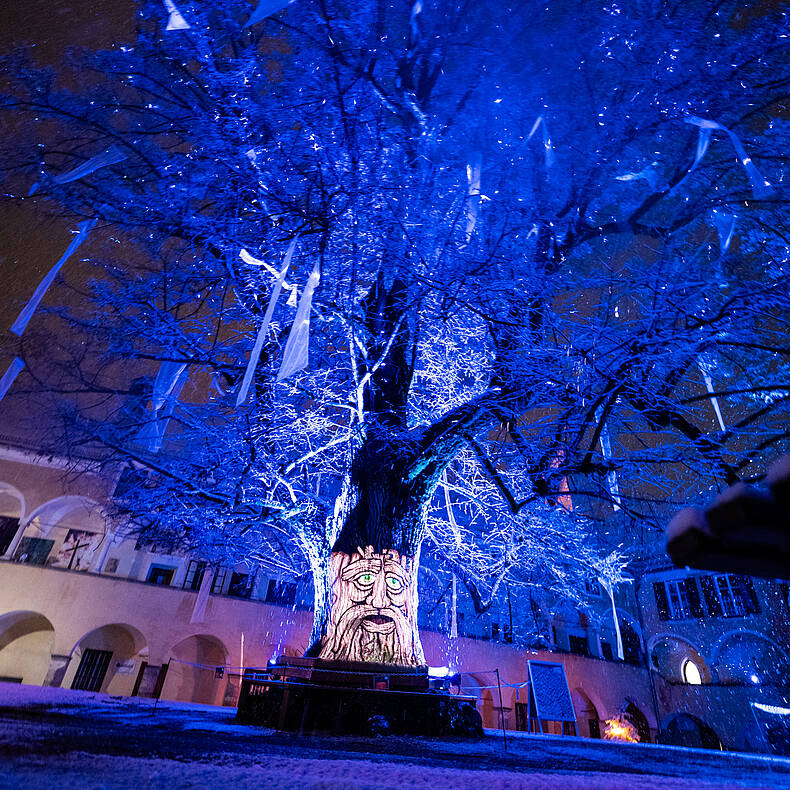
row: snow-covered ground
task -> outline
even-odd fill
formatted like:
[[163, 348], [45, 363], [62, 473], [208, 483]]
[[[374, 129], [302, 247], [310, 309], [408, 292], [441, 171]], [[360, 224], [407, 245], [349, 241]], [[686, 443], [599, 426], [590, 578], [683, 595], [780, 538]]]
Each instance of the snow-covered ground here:
[[146, 788], [231, 788], [235, 790], [455, 790], [621, 790], [712, 790], [716, 788], [790, 788], [790, 760], [665, 747], [606, 743], [577, 739], [510, 734], [507, 752], [500, 736], [492, 732], [481, 742], [454, 739], [301, 737], [233, 723], [233, 709], [165, 702], [153, 713], [153, 702], [67, 690], [0, 684], [0, 788], [28, 790], [139, 790]]

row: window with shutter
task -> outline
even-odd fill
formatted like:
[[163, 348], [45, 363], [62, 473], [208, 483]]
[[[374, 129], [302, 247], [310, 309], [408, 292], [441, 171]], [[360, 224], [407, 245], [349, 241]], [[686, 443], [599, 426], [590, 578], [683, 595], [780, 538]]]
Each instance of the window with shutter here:
[[745, 576], [731, 576], [730, 579], [735, 596], [740, 599], [741, 605], [745, 614], [759, 614], [761, 610], [752, 579]]
[[704, 611], [701, 602], [696, 580], [693, 576], [685, 580], [685, 587], [691, 616], [697, 618], [704, 618]]
[[571, 635], [570, 634], [569, 639], [570, 652], [582, 656], [589, 656], [589, 650], [588, 641], [585, 636]]
[[250, 574], [237, 572], [232, 573], [227, 595], [248, 599], [251, 595], [252, 589], [252, 583]]
[[188, 565], [186, 574], [182, 585], [183, 589], [193, 590], [195, 591], [199, 590], [207, 565], [206, 561], [190, 560]]
[[685, 579], [675, 580], [664, 582], [669, 604], [670, 619], [674, 620], [687, 619], [692, 616], [691, 608], [685, 582]]
[[700, 580], [702, 588], [709, 614], [713, 617], [718, 617], [722, 616], [722, 608], [713, 581], [713, 577], [709, 576], [702, 576]]
[[730, 575], [721, 575], [713, 577], [714, 584], [720, 600], [724, 616], [729, 617], [743, 616], [746, 612], [745, 607], [740, 597], [732, 583], [735, 577]]
[[227, 573], [225, 568], [219, 567], [215, 572], [211, 590], [211, 594], [222, 594]]
[[655, 582], [653, 585], [658, 615], [660, 620], [669, 620], [669, 605], [666, 590], [663, 582]]

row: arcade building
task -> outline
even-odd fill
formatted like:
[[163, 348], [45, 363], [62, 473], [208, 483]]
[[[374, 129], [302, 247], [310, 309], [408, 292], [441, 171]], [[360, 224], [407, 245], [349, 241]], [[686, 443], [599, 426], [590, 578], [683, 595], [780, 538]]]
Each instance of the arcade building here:
[[[775, 725], [786, 709], [790, 680], [790, 629], [788, 589], [784, 583], [733, 575], [671, 568], [668, 558], [659, 558], [641, 568], [633, 583], [616, 589], [613, 600], [593, 582], [585, 612], [560, 601], [544, 602], [538, 607], [548, 626], [543, 644], [527, 643], [521, 636], [535, 631], [536, 608], [506, 594], [488, 613], [478, 616], [458, 585], [455, 597], [442, 588], [428, 560], [421, 569], [419, 624], [426, 660], [435, 678], [453, 677], [462, 694], [473, 696], [485, 727], [595, 738], [605, 737], [612, 722], [627, 720], [640, 741], [774, 753], [785, 748]], [[243, 567], [213, 567], [198, 556], [166, 554], [121, 532], [106, 515], [103, 505], [118, 491], [118, 482], [102, 478], [87, 460], [80, 468], [7, 437], [0, 446], [0, 681], [230, 706], [237, 704], [241, 678], [261, 673], [280, 656], [299, 656], [307, 649], [312, 620], [310, 583], [270, 577]], [[572, 713], [551, 709], [543, 683], [549, 669], [572, 701]]]

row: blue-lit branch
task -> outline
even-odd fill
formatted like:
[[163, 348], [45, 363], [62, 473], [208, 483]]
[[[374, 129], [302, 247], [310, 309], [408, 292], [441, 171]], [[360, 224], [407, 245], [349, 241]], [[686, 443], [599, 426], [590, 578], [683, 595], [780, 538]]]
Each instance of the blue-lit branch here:
[[[72, 299], [56, 312], [89, 348], [77, 364], [56, 354], [37, 375], [54, 395], [113, 392], [110, 401], [58, 398], [68, 418], [70, 447], [101, 445], [109, 466], [133, 463], [137, 481], [118, 500], [120, 509], [147, 537], [223, 562], [250, 561], [297, 575], [311, 572], [316, 592], [316, 640], [326, 634], [334, 554], [415, 557], [423, 544], [466, 584], [479, 610], [489, 606], [504, 585], [573, 596], [583, 578], [620, 579], [620, 547], [663, 523], [670, 508], [762, 470], [762, 460], [787, 447], [788, 393], [775, 385], [787, 374], [788, 230], [780, 152], [787, 150], [788, 128], [779, 111], [790, 73], [783, 51], [781, 13], [749, 21], [737, 16], [738, 3], [643, 3], [626, 13], [615, 4], [433, 3], [422, 6], [376, 2], [215, 3], [149, 1], [140, 4], [137, 39], [77, 57], [72, 66], [89, 87], [65, 88], [17, 57], [6, 64], [18, 78], [2, 106], [24, 118], [24, 133], [9, 140], [9, 192], [21, 199], [37, 181], [36, 207], [101, 221], [94, 235], [123, 240], [110, 250], [89, 246], [97, 272], [88, 299]], [[151, 413], [152, 379], [164, 361], [187, 369], [189, 379], [172, 411]], [[138, 439], [148, 420], [167, 419], [161, 451]], [[302, 300], [278, 298], [288, 249], [288, 282]], [[731, 138], [700, 152], [699, 141], [718, 129]], [[589, 538], [593, 521], [608, 522], [608, 537]], [[118, 153], [95, 169], [91, 157], [102, 149]]]

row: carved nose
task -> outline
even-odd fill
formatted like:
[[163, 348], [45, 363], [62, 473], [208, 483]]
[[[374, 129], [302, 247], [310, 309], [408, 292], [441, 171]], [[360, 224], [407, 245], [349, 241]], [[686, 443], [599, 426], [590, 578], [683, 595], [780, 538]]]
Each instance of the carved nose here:
[[371, 605], [377, 608], [383, 608], [388, 605], [388, 601], [386, 594], [385, 578], [383, 574], [379, 574], [376, 578], [372, 592]]

